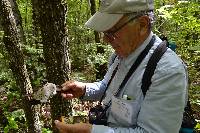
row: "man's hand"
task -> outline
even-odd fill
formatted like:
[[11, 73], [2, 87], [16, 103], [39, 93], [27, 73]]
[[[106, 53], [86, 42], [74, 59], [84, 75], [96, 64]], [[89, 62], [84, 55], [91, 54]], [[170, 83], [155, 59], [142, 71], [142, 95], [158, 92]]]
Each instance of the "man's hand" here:
[[57, 120], [55, 120], [55, 124], [58, 129], [60, 133], [91, 133], [92, 125], [90, 124], [82, 123], [70, 124], [66, 124]]
[[62, 94], [61, 92], [62, 97], [63, 97], [68, 100], [71, 100], [73, 98], [78, 98], [82, 96], [83, 94], [84, 96], [86, 84], [81, 82], [75, 81], [66, 81], [65, 83], [60, 86], [62, 86], [61, 91], [62, 89]]

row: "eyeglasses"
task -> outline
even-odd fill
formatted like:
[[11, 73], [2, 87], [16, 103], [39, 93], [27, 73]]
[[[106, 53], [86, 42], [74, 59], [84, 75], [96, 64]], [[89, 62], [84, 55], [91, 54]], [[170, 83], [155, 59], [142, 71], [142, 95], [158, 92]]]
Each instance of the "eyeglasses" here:
[[120, 26], [115, 29], [116, 30], [111, 31], [103, 32], [104, 33], [104, 37], [105, 35], [106, 37], [109, 41], [110, 42], [114, 41], [116, 38], [115, 32], [116, 33], [117, 32], [125, 26], [130, 22], [135, 19], [139, 17], [138, 15], [134, 17], [129, 19], [129, 20]]

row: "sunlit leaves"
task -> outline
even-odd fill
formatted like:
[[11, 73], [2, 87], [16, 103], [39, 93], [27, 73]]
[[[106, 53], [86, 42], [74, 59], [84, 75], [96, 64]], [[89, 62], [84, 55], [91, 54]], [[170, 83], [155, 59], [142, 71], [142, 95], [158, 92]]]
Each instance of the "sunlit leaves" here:
[[32, 7], [31, 0], [17, 0], [19, 11], [20, 9], [20, 13], [22, 17], [22, 22], [24, 30], [31, 30], [32, 26], [31, 24], [32, 22]]

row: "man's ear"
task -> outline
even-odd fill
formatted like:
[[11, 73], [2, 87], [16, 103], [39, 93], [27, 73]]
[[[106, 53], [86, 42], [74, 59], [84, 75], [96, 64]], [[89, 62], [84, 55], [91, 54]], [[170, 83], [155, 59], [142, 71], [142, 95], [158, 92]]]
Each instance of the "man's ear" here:
[[148, 16], [142, 16], [137, 20], [139, 20], [140, 26], [140, 35], [142, 36], [146, 35], [149, 31], [150, 26], [149, 28], [150, 24], [149, 26], [150, 23], [150, 20]]

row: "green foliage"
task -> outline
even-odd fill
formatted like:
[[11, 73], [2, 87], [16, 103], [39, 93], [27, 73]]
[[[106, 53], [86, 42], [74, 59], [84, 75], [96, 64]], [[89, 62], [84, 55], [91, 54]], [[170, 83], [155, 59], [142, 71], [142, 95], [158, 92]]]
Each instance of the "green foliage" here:
[[1, 67], [0, 72], [0, 85], [1, 85], [8, 81], [9, 79], [10, 81], [10, 76], [11, 74], [9, 70], [8, 69], [8, 61], [5, 59], [7, 59], [4, 45], [3, 44], [3, 38], [4, 32], [2, 31], [0, 31], [0, 69]]
[[29, 75], [33, 88], [40, 86], [41, 82], [44, 78], [46, 76], [45, 69], [43, 53], [43, 46], [41, 43], [42, 41], [41, 36], [35, 36], [32, 34], [36, 31], [31, 31], [33, 30], [32, 19], [32, 5], [31, 0], [17, 0], [18, 5], [22, 19], [22, 23], [26, 40], [26, 45], [22, 46], [23, 47], [23, 51], [25, 55], [26, 59], [25, 61], [26, 63]]
[[[78, 59], [72, 61], [72, 66], [73, 70], [72, 75], [73, 79], [75, 79], [79, 81], [94, 81], [96, 80], [95, 75], [96, 71], [95, 66], [96, 64], [100, 65], [106, 63], [107, 65], [107, 62], [111, 54], [112, 52], [113, 54], [113, 50], [110, 45], [101, 44], [91, 43], [90, 44], [86, 44], [87, 48], [86, 46], [85, 49], [82, 49], [82, 52], [78, 53], [77, 52], [72, 55], [73, 56], [74, 54], [78, 54], [80, 55], [74, 56]], [[96, 54], [97, 52], [97, 48], [96, 50], [97, 45], [103, 47], [104, 51], [105, 51], [104, 54], [99, 54], [101, 53]], [[80, 71], [81, 73], [78, 72]]]
[[196, 127], [195, 127], [199, 132], [200, 130], [200, 123], [197, 123]]
[[12, 91], [17, 89], [14, 78], [13, 77], [11, 69], [9, 69], [9, 61], [7, 53], [5, 47], [3, 43], [3, 38], [4, 32], [2, 31], [0, 31], [0, 86], [1, 86], [8, 89], [7, 90], [7, 91], [11, 90]]
[[52, 131], [46, 128], [42, 128], [42, 133], [54, 133]]
[[[21, 103], [21, 99], [19, 89], [16, 84], [15, 80], [12, 74], [12, 72], [9, 68], [9, 61], [3, 42], [3, 38], [4, 32], [0, 31], [0, 87], [5, 88], [6, 92], [0, 98], [0, 105], [4, 112], [10, 124], [5, 127], [4, 132], [15, 132], [23, 130], [26, 130], [27, 126], [24, 121], [23, 123], [19, 122], [22, 121], [22, 116], [25, 120], [24, 115], [18, 115], [15, 111], [22, 108]], [[26, 43], [22, 47], [23, 52], [25, 56], [25, 61], [28, 72], [32, 85], [33, 89], [39, 86], [41, 86], [41, 82], [44, 78], [46, 73], [45, 72], [44, 62], [43, 55], [41, 40], [41, 37], [34, 37], [32, 34], [32, 10], [31, 1], [29, 0], [17, 0], [18, 5], [22, 18], [23, 27], [25, 36], [26, 36]], [[0, 30], [1, 30], [1, 26], [0, 25]], [[21, 131], [24, 132], [26, 131]]]
[[9, 133], [11, 131], [15, 131], [15, 132], [19, 131], [19, 127], [18, 125], [23, 123], [20, 123], [20, 121], [26, 122], [24, 121], [25, 119], [24, 111], [21, 109], [18, 110], [14, 111], [10, 113], [11, 112], [7, 112], [6, 114], [8, 121], [9, 124], [4, 128], [4, 132], [7, 133]]
[[[107, 63], [109, 57], [113, 51], [110, 45], [98, 44], [95, 43], [90, 45], [91, 47], [86, 48], [86, 51], [90, 52], [88, 54], [87, 60], [87, 64], [88, 62], [91, 66], [95, 64], [100, 64], [98, 65], [102, 64]], [[97, 53], [96, 49], [96, 45], [97, 46], [103, 47], [105, 52], [102, 54], [101, 53], [95, 54]]]
[[9, 125], [8, 125], [4, 128], [4, 132], [6, 133], [10, 133], [8, 132], [12, 129], [18, 129], [18, 126], [16, 122], [15, 122], [13, 117], [9, 117], [8, 119]]
[[17, 0], [19, 11], [20, 9], [20, 13], [22, 18], [23, 29], [25, 30], [25, 34], [31, 31], [32, 25], [32, 11], [31, 0]]
[[[94, 35], [94, 31], [92, 30], [88, 30], [84, 25], [85, 23], [91, 15], [90, 14], [89, 8], [89, 4], [87, 0], [79, 0], [77, 1], [67, 1], [68, 5], [68, 11], [67, 20], [69, 37], [69, 41], [70, 57], [72, 69], [72, 74], [79, 71], [80, 72], [84, 73], [84, 77], [80, 77], [80, 75], [76, 78], [91, 81], [95, 81], [96, 79], [95, 74], [96, 76], [97, 69], [96, 71], [96, 66], [101, 65], [107, 62], [109, 56], [112, 52], [110, 46], [108, 45], [104, 45], [101, 43], [95, 43]], [[97, 47], [103, 47], [105, 54], [97, 54]], [[96, 0], [96, 6], [98, 9], [98, 1]]]
[[26, 63], [28, 71], [33, 88], [38, 87], [41, 83], [41, 81], [45, 78], [46, 74], [46, 69], [45, 67], [42, 47], [36, 47], [35, 45], [31, 46], [32, 45], [26, 45], [24, 51], [24, 52], [26, 56]]

